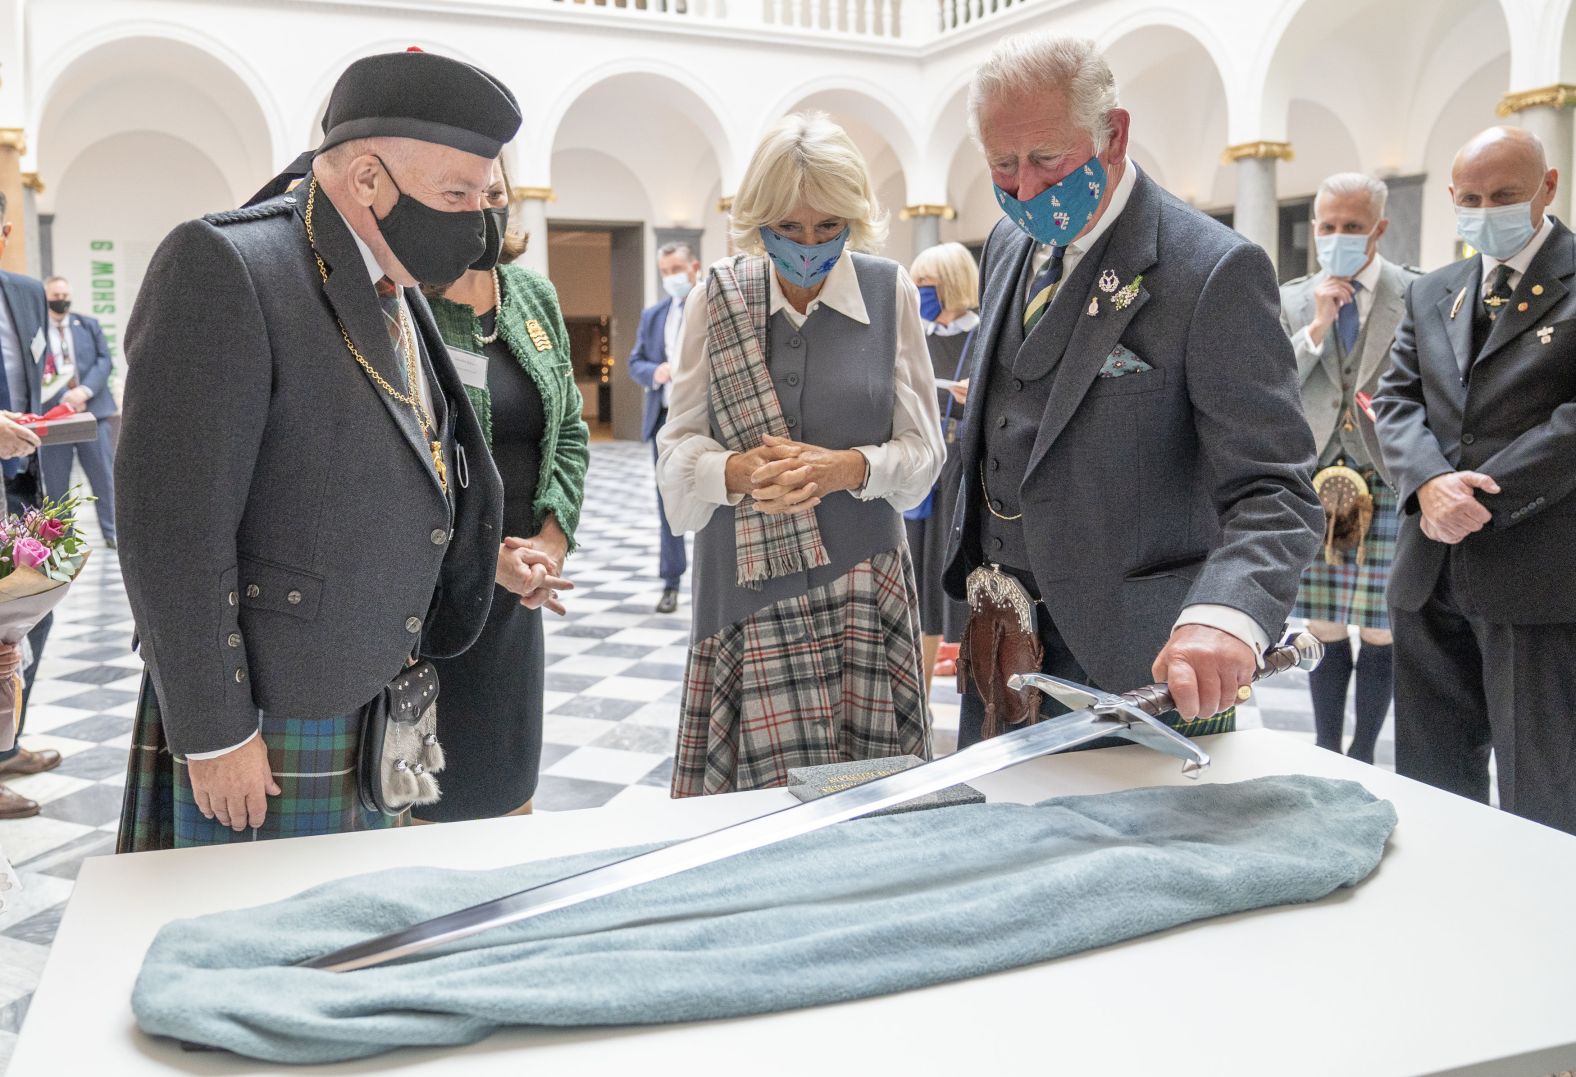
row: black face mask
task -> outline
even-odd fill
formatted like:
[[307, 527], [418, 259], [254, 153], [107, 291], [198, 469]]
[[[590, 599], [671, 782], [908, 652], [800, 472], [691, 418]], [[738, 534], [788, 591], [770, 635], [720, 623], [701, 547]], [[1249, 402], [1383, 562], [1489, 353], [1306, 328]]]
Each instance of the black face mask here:
[[65, 315], [69, 311], [71, 304], [70, 299], [53, 299], [48, 301], [48, 306], [50, 310], [57, 314]]
[[508, 222], [508, 207], [507, 203], [502, 207], [495, 208], [489, 207], [484, 209], [486, 233], [486, 247], [481, 257], [468, 268], [474, 270], [487, 271], [496, 267], [500, 260], [502, 245]]
[[384, 163], [379, 159], [400, 197], [386, 215], [377, 221], [380, 232], [394, 255], [417, 280], [424, 283], [447, 284], [459, 278], [485, 251], [487, 245], [485, 217], [481, 211], [444, 211], [435, 209], [404, 193]]

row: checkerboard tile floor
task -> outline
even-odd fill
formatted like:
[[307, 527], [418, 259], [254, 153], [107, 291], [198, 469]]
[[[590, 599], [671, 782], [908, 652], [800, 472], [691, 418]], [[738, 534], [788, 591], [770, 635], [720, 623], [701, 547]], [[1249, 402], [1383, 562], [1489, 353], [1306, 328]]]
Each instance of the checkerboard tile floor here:
[[[667, 797], [680, 689], [689, 633], [688, 596], [672, 616], [652, 612], [663, 587], [658, 577], [655, 503], [649, 449], [629, 442], [595, 443], [578, 551], [569, 564], [577, 588], [567, 598], [568, 616], [546, 618], [546, 718], [537, 810], [550, 812]], [[0, 823], [0, 846], [21, 877], [22, 888], [0, 896], [0, 1070], [4, 1067], [82, 861], [113, 850], [141, 663], [129, 650], [132, 627], [116, 555], [100, 548], [60, 609], [33, 695], [26, 744], [59, 750], [66, 759], [54, 772], [12, 781], [11, 787], [41, 802], [42, 814], [35, 819]], [[1255, 705], [1243, 707], [1240, 722], [1296, 732], [1313, 739], [1305, 676], [1293, 673], [1260, 690]], [[932, 692], [937, 752], [952, 751], [956, 741], [959, 698], [949, 683], [939, 680]], [[1394, 753], [1388, 733], [1379, 748], [1380, 761], [1389, 765]]]

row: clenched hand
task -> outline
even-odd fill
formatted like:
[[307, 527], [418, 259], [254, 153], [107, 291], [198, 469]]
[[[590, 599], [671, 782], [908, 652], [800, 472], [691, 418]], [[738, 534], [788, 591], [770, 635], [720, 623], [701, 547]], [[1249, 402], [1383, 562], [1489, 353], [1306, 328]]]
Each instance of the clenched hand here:
[[1422, 517], [1421, 528], [1426, 537], [1450, 545], [1459, 544], [1465, 537], [1482, 529], [1492, 518], [1491, 512], [1476, 499], [1476, 490], [1482, 490], [1490, 494], [1498, 494], [1501, 488], [1491, 477], [1474, 471], [1459, 471], [1438, 476], [1423, 484], [1417, 495]]
[[1176, 710], [1183, 720], [1213, 716], [1235, 705], [1239, 687], [1252, 683], [1258, 660], [1248, 645], [1225, 631], [1204, 625], [1188, 624], [1176, 627], [1152, 666], [1152, 676], [1168, 686]]

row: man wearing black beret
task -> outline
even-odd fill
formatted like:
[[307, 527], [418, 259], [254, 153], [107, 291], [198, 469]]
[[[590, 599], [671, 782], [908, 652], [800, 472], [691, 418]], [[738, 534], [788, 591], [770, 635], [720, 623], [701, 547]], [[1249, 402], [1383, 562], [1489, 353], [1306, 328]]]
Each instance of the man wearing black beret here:
[[365, 809], [355, 784], [362, 711], [416, 655], [449, 656], [465, 650], [482, 628], [490, 604], [501, 524], [502, 490], [481, 431], [417, 284], [446, 285], [482, 259], [487, 245], [483, 199], [494, 160], [522, 122], [514, 97], [490, 74], [450, 58], [415, 51], [371, 56], [349, 66], [332, 91], [322, 139], [300, 184], [247, 207], [184, 223], [167, 236], [150, 265], [126, 335], [128, 373], [117, 467], [123, 572], [148, 672], [138, 710], [120, 838], [121, 851], [365, 829], [394, 824], [398, 818]]

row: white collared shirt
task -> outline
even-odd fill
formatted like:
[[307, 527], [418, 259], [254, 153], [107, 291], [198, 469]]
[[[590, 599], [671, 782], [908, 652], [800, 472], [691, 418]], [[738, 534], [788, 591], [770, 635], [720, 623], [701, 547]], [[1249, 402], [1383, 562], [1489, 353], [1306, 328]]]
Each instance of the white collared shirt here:
[[[743, 496], [728, 494], [724, 469], [731, 452], [710, 436], [706, 287], [691, 292], [686, 309], [668, 419], [658, 436], [657, 477], [668, 522], [675, 535], [702, 529], [719, 506], [736, 506]], [[896, 273], [896, 344], [892, 439], [882, 444], [856, 447], [869, 463], [865, 486], [851, 495], [861, 500], [885, 499], [899, 512], [918, 505], [930, 491], [945, 458], [933, 372], [919, 309], [918, 291], [901, 266]], [[870, 323], [851, 253], [845, 251], [828, 275], [820, 292], [802, 315], [785, 299], [775, 271], [769, 274], [769, 314], [781, 311], [797, 327], [824, 304], [857, 322]]]
[[1482, 294], [1486, 295], [1491, 276], [1500, 265], [1507, 265], [1511, 270], [1509, 285], [1512, 292], [1518, 287], [1521, 279], [1553, 230], [1554, 224], [1553, 218], [1546, 211], [1541, 226], [1519, 252], [1504, 260], [1496, 259], [1482, 253], [1482, 278], [1480, 284]]
[[980, 315], [971, 309], [948, 323], [924, 322], [926, 335], [942, 337], [965, 334], [976, 328], [980, 323]]
[[[1062, 281], [1069, 279], [1085, 254], [1111, 226], [1124, 210], [1135, 186], [1138, 169], [1137, 163], [1129, 158], [1105, 211], [1087, 233], [1068, 244], [1063, 259]], [[1031, 259], [1030, 271], [1025, 282], [1026, 297], [1032, 299], [1031, 289], [1035, 278], [1051, 256], [1053, 245], [1041, 244], [1036, 249]]]

